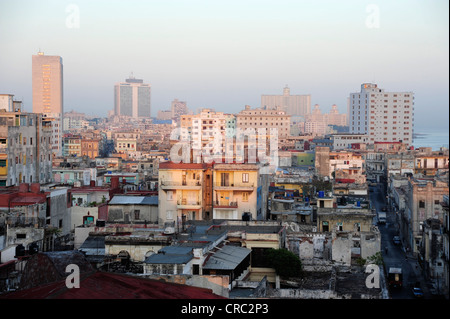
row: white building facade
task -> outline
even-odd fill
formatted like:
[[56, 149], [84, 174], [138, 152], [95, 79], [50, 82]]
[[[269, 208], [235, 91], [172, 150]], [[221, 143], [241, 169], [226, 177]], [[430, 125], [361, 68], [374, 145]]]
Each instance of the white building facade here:
[[414, 100], [414, 92], [386, 92], [382, 89], [378, 88], [377, 84], [369, 83], [362, 83], [360, 93], [350, 93], [349, 110], [349, 125], [350, 133], [357, 134], [367, 134], [369, 137], [369, 143], [380, 142], [402, 142], [408, 145], [412, 145], [413, 141]]

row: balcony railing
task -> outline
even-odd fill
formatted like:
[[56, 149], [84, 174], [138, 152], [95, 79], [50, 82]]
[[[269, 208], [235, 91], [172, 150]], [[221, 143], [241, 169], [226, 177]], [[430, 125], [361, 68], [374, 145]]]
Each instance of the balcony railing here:
[[248, 188], [252, 188], [254, 187], [254, 183], [243, 183], [245, 182], [234, 183], [216, 182], [215, 185], [215, 187], [232, 187], [239, 188], [243, 187]]
[[217, 209], [217, 207], [228, 208], [236, 208], [238, 207], [238, 203], [237, 202], [227, 201], [215, 201], [214, 204]]
[[191, 181], [161, 181], [161, 186], [200, 186], [202, 185], [200, 181], [198, 180], [193, 180]]
[[192, 201], [192, 200], [190, 201], [186, 199], [182, 199], [177, 201], [177, 205], [195, 206], [201, 205], [201, 202], [199, 201]]

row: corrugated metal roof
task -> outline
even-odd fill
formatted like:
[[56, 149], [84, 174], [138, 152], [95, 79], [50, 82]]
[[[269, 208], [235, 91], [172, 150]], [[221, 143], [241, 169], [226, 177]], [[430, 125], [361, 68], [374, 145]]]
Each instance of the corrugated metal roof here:
[[215, 253], [211, 256], [203, 267], [203, 269], [211, 269], [232, 270], [236, 268], [251, 252], [251, 250], [247, 248], [227, 245], [222, 247]]
[[116, 195], [110, 200], [109, 205], [133, 205], [131, 204], [138, 205], [158, 205], [158, 196], [136, 196], [120, 195]]
[[173, 246], [167, 246], [159, 250], [159, 252], [150, 256], [145, 259], [145, 263], [150, 264], [185, 264], [189, 262], [193, 257], [192, 251], [193, 247], [188, 247], [175, 245]]

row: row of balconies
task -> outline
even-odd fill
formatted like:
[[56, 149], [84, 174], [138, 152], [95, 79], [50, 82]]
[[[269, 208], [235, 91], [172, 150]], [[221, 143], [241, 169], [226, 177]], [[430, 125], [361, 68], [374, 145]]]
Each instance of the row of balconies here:
[[[185, 199], [179, 199], [177, 202], [177, 209], [201, 209], [202, 203], [201, 201], [190, 200], [183, 198]], [[238, 202], [234, 201], [227, 201], [221, 200], [219, 201], [213, 201], [215, 208], [238, 208]]]

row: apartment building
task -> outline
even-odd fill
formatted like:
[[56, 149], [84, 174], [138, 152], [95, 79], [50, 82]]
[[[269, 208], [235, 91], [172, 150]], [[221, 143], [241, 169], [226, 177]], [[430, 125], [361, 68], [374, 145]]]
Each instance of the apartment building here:
[[441, 204], [443, 196], [449, 194], [448, 175], [448, 171], [441, 175], [423, 178], [414, 177], [409, 179], [406, 194], [405, 209], [401, 212], [400, 232], [403, 238], [405, 247], [415, 254], [418, 253], [422, 239], [423, 224], [428, 219], [437, 219], [443, 222], [444, 212]]
[[52, 151], [50, 146], [51, 132], [51, 125], [42, 114], [11, 112], [2, 112], [0, 115], [0, 185], [8, 186], [17, 185], [21, 183], [43, 183], [51, 181]]
[[116, 152], [125, 154], [128, 152], [133, 152], [137, 150], [137, 145], [138, 141], [140, 138], [140, 133], [136, 132], [117, 132], [112, 134], [115, 146]]
[[367, 144], [369, 140], [369, 139], [368, 135], [364, 134], [358, 134], [342, 133], [340, 134], [331, 134], [331, 136], [333, 143], [333, 149], [334, 151], [343, 150], [347, 150], [352, 148], [352, 145], [359, 144]]
[[77, 157], [81, 156], [81, 136], [65, 136], [63, 139], [64, 143], [63, 150], [63, 155], [64, 157], [68, 157], [72, 156], [73, 157]]
[[84, 138], [85, 139], [81, 139], [81, 146], [80, 150], [82, 156], [87, 156], [92, 159], [94, 159], [98, 156], [100, 155], [103, 140], [101, 139], [96, 138], [92, 139], [88, 139]]
[[213, 190], [213, 219], [251, 219], [256, 220], [261, 213], [261, 204], [258, 200], [258, 188], [261, 187], [259, 177], [259, 167], [255, 164], [243, 163], [245, 164], [215, 164], [213, 174], [214, 187]]
[[330, 152], [329, 147], [316, 147], [315, 165], [317, 173], [321, 176], [337, 180], [351, 180], [356, 183], [361, 184], [365, 183], [366, 179], [364, 165], [364, 160], [362, 154], [356, 151], [346, 151]]
[[193, 151], [193, 157], [192, 159], [194, 163], [200, 163], [205, 160], [202, 156], [211, 157], [209, 156], [224, 157], [226, 150], [226, 139], [232, 139], [235, 135], [236, 127], [235, 116], [231, 114], [227, 114], [222, 112], [216, 112], [211, 109], [202, 109], [197, 115], [181, 115], [180, 121], [181, 133], [180, 139], [186, 141], [191, 141], [191, 147]]
[[261, 219], [266, 213], [266, 207], [268, 187], [266, 175], [260, 174], [260, 168], [259, 164], [211, 163], [184, 163], [162, 162], [159, 166], [158, 186], [159, 202], [159, 225], [171, 224], [181, 230], [186, 221], [191, 220], [232, 219], [240, 220], [244, 219], [251, 220]]
[[285, 137], [290, 135], [290, 116], [280, 105], [274, 108], [264, 107], [252, 109], [249, 105], [246, 105], [244, 110], [240, 111], [236, 116], [236, 127], [242, 130], [248, 129], [254, 129], [256, 133], [258, 129], [266, 129], [268, 135], [271, 128], [276, 129], [278, 133], [278, 137]]
[[185, 101], [179, 101], [178, 99], [174, 99], [171, 103], [171, 108], [170, 113], [171, 111], [171, 115], [170, 119], [175, 119], [173, 120], [178, 121], [182, 115], [184, 115], [188, 113], [188, 110], [187, 105]]
[[350, 133], [367, 134], [372, 145], [375, 142], [402, 142], [408, 145], [412, 145], [413, 141], [414, 101], [414, 92], [386, 92], [376, 84], [370, 83], [362, 83], [360, 92], [350, 94], [349, 103], [349, 121]]
[[418, 148], [415, 153], [415, 174], [421, 174], [427, 176], [433, 176], [440, 170], [448, 170], [449, 166], [449, 150], [447, 149], [439, 151], [432, 151], [432, 148]]
[[159, 164], [158, 187], [159, 214], [158, 223], [161, 225], [170, 225], [173, 227], [182, 227], [187, 220], [208, 220], [213, 218], [212, 204], [213, 196], [213, 187], [212, 164], [200, 163], [183, 163], [163, 162]]

